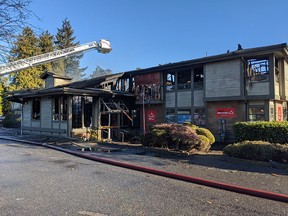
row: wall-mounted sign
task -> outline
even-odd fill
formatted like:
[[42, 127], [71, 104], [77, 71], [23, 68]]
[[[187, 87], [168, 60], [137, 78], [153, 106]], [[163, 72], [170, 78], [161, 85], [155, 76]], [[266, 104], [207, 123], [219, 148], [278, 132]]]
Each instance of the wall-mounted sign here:
[[147, 110], [146, 113], [146, 118], [148, 122], [156, 122], [156, 110]]
[[237, 116], [236, 113], [236, 108], [216, 108], [216, 117], [219, 118], [233, 118]]
[[283, 114], [281, 105], [279, 105], [277, 109], [277, 121], [283, 121]]

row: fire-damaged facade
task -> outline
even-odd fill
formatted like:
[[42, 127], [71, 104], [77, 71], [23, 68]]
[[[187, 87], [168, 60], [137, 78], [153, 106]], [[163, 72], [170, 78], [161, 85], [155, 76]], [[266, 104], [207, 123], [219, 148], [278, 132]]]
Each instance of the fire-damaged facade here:
[[145, 133], [153, 125], [159, 123], [180, 123], [189, 122], [207, 128], [212, 131], [218, 141], [222, 140], [227, 141], [233, 140], [233, 125], [240, 121], [287, 121], [288, 83], [288, 58], [287, 43], [276, 45], [238, 50], [218, 55], [180, 62], [167, 64], [154, 67], [105, 76], [83, 81], [70, 83], [68, 77], [60, 77], [48, 72], [42, 76], [46, 83], [46, 88], [32, 91], [18, 92], [11, 93], [8, 99], [12, 101], [22, 103], [22, 132], [56, 134], [71, 137], [86, 132], [88, 128], [98, 131], [98, 135], [110, 139], [124, 139], [125, 135], [123, 131], [133, 128]]

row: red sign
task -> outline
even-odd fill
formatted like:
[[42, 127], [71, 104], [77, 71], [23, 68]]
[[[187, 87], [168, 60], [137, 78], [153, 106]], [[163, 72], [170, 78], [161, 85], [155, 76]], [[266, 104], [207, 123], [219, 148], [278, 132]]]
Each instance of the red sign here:
[[282, 111], [282, 107], [280, 106], [278, 106], [277, 120], [278, 121], [283, 121]]
[[146, 118], [148, 122], [156, 122], [156, 110], [147, 110], [146, 113]]
[[233, 118], [237, 116], [236, 113], [236, 108], [217, 108], [216, 111], [216, 117], [219, 118]]

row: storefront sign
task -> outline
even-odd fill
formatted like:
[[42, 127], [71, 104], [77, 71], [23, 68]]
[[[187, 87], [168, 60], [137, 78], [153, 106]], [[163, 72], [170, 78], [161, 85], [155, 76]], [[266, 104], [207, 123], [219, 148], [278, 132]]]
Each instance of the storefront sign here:
[[217, 108], [216, 111], [216, 117], [219, 118], [232, 118], [236, 117], [236, 108]]
[[277, 113], [277, 121], [283, 121], [283, 117], [282, 112], [283, 114], [282, 110], [282, 107], [280, 106], [278, 106]]
[[146, 118], [148, 122], [156, 122], [156, 110], [147, 110], [146, 113]]

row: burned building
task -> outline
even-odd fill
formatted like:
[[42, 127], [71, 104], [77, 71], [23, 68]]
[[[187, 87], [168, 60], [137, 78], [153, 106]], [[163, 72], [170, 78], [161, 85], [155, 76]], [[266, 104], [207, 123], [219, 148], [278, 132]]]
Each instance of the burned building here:
[[[58, 77], [49, 72], [42, 76], [46, 81], [46, 89], [13, 93], [7, 98], [12, 101], [22, 103], [22, 133], [32, 132], [64, 135], [70, 137], [86, 131], [87, 127], [96, 129], [101, 136], [111, 138], [124, 136], [121, 131], [128, 128], [138, 129], [145, 133], [151, 125], [159, 123], [178, 123], [189, 122], [207, 128], [212, 131], [218, 141], [222, 140], [229, 141], [234, 139], [232, 126], [238, 121], [287, 121], [288, 83], [288, 56], [287, 43], [275, 45], [231, 51], [223, 54], [163, 65], [111, 75], [73, 83], [69, 83], [65, 77]], [[55, 85], [61, 79], [65, 84]]]

